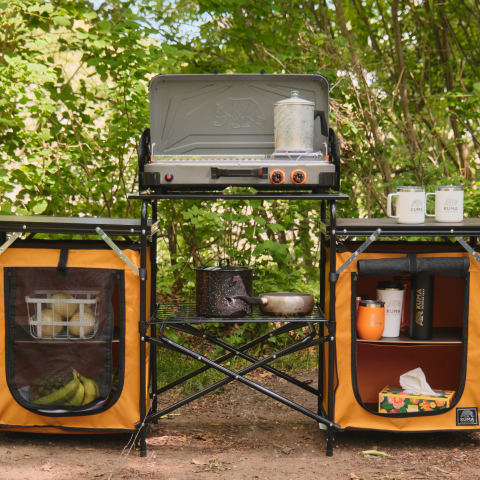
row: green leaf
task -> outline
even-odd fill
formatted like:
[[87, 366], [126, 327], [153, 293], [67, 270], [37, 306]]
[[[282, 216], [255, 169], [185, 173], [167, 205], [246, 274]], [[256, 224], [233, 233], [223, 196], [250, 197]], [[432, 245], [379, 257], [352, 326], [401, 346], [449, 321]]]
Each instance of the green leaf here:
[[92, 12], [83, 13], [83, 18], [88, 19], [92, 19], [97, 17], [98, 16], [96, 12], [94, 11], [90, 11]]
[[255, 222], [261, 226], [262, 226], [266, 225], [266, 221], [263, 217], [257, 216], [255, 216], [254, 219]]
[[52, 17], [52, 19], [57, 25], [66, 26], [70, 26], [71, 23], [70, 20], [63, 16], [54, 16], [56, 17]]
[[474, 89], [478, 92], [480, 92], [480, 83], [474, 83], [473, 86]]
[[37, 214], [40, 214], [44, 212], [48, 206], [48, 202], [44, 200], [35, 205], [32, 210]]
[[27, 63], [26, 67], [28, 71], [32, 72], [43, 73], [47, 71], [47, 67], [43, 64], [35, 63]]
[[103, 40], [97, 40], [93, 42], [93, 46], [94, 45], [99, 48], [103, 48], [107, 46], [107, 43]]
[[1, 204], [0, 211], [5, 214], [10, 214], [11, 212], [11, 204], [6, 202], [4, 202]]
[[6, 117], [0, 117], [0, 123], [7, 124], [5, 125], [12, 126], [16, 125], [16, 122], [14, 120], [5, 118]]
[[375, 450], [366, 450], [368, 451], [363, 451], [361, 452], [365, 455], [369, 455], [385, 457], [390, 457], [392, 456], [383, 452]]
[[81, 40], [84, 40], [88, 38], [89, 36], [89, 34], [85, 32], [80, 30], [81, 29], [76, 29], [75, 32], [76, 37]]

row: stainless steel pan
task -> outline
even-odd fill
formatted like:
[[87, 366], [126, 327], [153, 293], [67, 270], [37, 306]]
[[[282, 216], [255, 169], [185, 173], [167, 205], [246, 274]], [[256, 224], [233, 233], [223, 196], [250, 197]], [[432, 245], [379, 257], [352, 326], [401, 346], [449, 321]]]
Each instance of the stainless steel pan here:
[[245, 302], [250, 305], [258, 305], [262, 314], [281, 317], [305, 316], [311, 314], [314, 306], [314, 299], [313, 295], [300, 293], [289, 293], [280, 292], [263, 294], [258, 297], [252, 297], [245, 295], [231, 295], [226, 297], [229, 304], [233, 305], [237, 299]]

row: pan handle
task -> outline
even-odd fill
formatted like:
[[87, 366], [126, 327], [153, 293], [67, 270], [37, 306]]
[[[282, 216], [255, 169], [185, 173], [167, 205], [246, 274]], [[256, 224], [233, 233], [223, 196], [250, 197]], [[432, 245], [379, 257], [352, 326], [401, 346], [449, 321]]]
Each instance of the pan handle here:
[[231, 295], [225, 297], [229, 302], [233, 302], [233, 300], [238, 299], [242, 300], [249, 304], [250, 305], [265, 305], [269, 302], [267, 298], [259, 297], [250, 297], [246, 295]]

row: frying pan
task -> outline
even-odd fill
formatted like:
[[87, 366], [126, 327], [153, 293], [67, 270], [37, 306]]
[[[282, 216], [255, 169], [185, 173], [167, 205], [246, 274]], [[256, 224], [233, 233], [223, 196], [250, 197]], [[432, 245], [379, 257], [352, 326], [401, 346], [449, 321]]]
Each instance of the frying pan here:
[[289, 293], [280, 292], [263, 294], [258, 297], [252, 297], [245, 295], [234, 295], [226, 296], [227, 302], [233, 306], [236, 299], [241, 300], [250, 305], [259, 305], [261, 314], [282, 317], [305, 316], [311, 314], [314, 306], [314, 299], [313, 295], [300, 293]]

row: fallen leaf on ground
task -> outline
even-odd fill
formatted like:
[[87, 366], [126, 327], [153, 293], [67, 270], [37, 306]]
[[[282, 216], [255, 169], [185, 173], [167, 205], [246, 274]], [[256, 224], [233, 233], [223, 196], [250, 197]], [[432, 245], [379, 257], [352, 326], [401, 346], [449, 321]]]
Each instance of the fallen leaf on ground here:
[[204, 465], [207, 463], [205, 462], [200, 461], [193, 459], [191, 461], [192, 464], [199, 465]]
[[392, 456], [383, 452], [375, 450], [368, 450], [366, 451], [362, 451], [363, 455], [368, 456], [366, 455], [377, 456], [386, 457], [390, 457]]
[[350, 473], [350, 479], [353, 480], [359, 480], [359, 478], [356, 474], [352, 473]]
[[285, 447], [280, 451], [283, 453], [289, 455], [287, 454], [291, 454], [289, 453], [295, 449], [292, 448]]
[[53, 466], [47, 463], [48, 464], [43, 465], [40, 470], [49, 471], [53, 468]]

